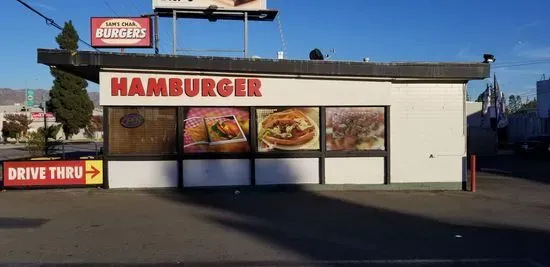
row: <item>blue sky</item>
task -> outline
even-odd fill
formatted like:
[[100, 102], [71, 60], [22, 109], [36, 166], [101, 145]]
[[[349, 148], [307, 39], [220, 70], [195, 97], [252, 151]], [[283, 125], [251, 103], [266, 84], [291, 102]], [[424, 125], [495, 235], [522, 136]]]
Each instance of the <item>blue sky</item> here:
[[[550, 9], [550, 0], [513, 1], [509, 0], [463, 0], [457, 1], [425, 0], [268, 0], [268, 7], [279, 10], [288, 57], [295, 59], [306, 59], [310, 50], [315, 47], [325, 50], [335, 49], [332, 59], [358, 61], [367, 56], [374, 62], [409, 61], [482, 61], [482, 53], [494, 53], [497, 59], [492, 69], [496, 74], [502, 88], [507, 94], [516, 93], [532, 98], [536, 81], [545, 73], [550, 77], [550, 37], [547, 33], [550, 23], [547, 14]], [[56, 48], [55, 37], [59, 31], [53, 27], [46, 25], [43, 19], [32, 13], [14, 0], [5, 0], [3, 4], [4, 15], [0, 18], [0, 30], [3, 35], [0, 52], [0, 88], [50, 88], [52, 80], [47, 67], [36, 63], [36, 48]], [[69, 19], [73, 21], [82, 39], [89, 41], [89, 18], [93, 16], [133, 16], [151, 12], [151, 0], [27, 0], [28, 3], [60, 24]], [[187, 48], [242, 49], [242, 22], [224, 22], [212, 23], [205, 21], [179, 20], [178, 47]], [[278, 22], [250, 23], [250, 54], [266, 58], [275, 58], [282, 45]], [[171, 53], [171, 20], [162, 18], [160, 27], [161, 53]], [[469, 88], [471, 95], [477, 95], [485, 86], [485, 81], [470, 82]], [[90, 90], [97, 90], [98, 85], [90, 83]], [[81, 44], [82, 50], [90, 50], [85, 45]], [[135, 52], [152, 52], [152, 50], [138, 50]]]

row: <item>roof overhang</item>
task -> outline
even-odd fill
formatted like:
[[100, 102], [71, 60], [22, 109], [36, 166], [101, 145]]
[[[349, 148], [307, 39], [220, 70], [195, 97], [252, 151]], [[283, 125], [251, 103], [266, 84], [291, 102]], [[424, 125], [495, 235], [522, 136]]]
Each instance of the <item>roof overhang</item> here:
[[331, 77], [335, 78], [342, 77], [368, 77], [375, 78], [423, 80], [447, 80], [464, 81], [484, 79], [490, 76], [490, 65], [486, 63], [408, 62], [385, 63], [363, 62], [332, 61], [294, 60], [283, 60], [197, 56], [145, 54], [139, 53], [121, 53], [86, 51], [80, 51], [72, 52], [63, 50], [47, 49], [38, 49], [38, 63], [54, 67], [63, 71], [68, 72], [93, 82], [99, 83], [99, 73], [101, 69], [108, 68], [131, 69], [138, 70], [142, 69], [164, 71], [198, 71], [209, 72], [284, 75], [295, 75]]

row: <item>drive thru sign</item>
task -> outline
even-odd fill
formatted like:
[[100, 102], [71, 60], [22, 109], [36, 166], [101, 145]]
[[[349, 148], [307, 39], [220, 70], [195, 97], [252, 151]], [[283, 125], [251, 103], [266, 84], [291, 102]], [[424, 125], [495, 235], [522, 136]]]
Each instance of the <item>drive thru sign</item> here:
[[58, 160], [54, 161], [22, 161], [4, 162], [3, 175], [4, 187], [37, 186], [65, 186], [70, 185], [74, 186], [81, 185], [98, 185], [103, 183], [103, 162], [100, 160]]

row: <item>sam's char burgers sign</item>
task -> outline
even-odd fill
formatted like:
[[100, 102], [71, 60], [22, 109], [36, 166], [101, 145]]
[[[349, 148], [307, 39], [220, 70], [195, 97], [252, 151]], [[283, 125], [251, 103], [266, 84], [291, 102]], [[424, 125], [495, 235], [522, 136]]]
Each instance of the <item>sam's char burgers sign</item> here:
[[151, 19], [148, 17], [91, 17], [91, 42], [93, 47], [126, 48], [148, 48], [152, 47], [152, 34]]

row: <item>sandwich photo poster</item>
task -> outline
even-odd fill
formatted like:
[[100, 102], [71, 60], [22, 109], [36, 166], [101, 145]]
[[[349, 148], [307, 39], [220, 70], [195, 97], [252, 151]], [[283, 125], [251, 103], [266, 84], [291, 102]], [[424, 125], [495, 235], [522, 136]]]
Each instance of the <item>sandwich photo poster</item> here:
[[386, 134], [385, 123], [385, 111], [384, 107], [326, 107], [326, 145], [327, 151], [355, 151], [378, 150], [385, 150], [385, 138]]
[[184, 153], [201, 153], [216, 152], [220, 153], [231, 152], [250, 152], [249, 139], [249, 129], [250, 113], [248, 108], [230, 107], [214, 107], [212, 108], [200, 107], [186, 109], [184, 120], [183, 141]]
[[319, 108], [301, 108], [295, 107], [293, 108], [277, 108], [273, 109], [261, 108], [256, 109], [258, 150], [259, 152], [278, 151], [320, 150]]

